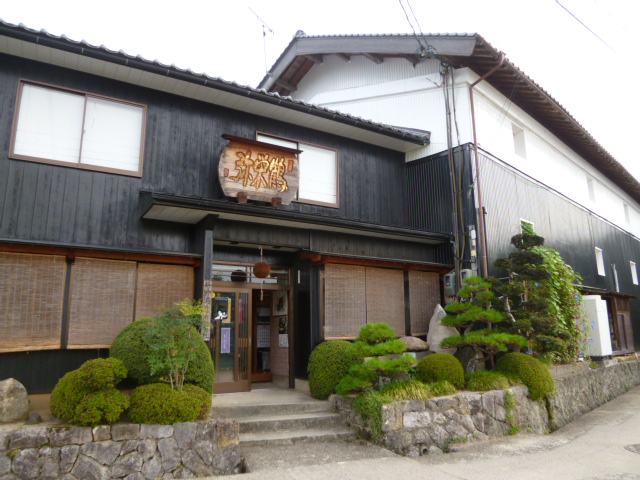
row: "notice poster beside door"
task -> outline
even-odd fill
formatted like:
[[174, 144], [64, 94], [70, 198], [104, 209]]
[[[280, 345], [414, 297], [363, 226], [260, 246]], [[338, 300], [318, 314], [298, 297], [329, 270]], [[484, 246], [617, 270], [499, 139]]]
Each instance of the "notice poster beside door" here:
[[221, 339], [220, 337], [220, 354], [227, 354], [231, 353], [231, 328], [227, 327], [222, 327], [220, 330]]

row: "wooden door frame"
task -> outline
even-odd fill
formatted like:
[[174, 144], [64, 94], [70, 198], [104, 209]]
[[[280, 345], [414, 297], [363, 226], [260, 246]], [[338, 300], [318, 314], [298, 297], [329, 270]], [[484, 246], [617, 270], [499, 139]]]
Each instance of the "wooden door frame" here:
[[[219, 293], [246, 293], [248, 298], [246, 315], [247, 317], [248, 340], [247, 351], [247, 379], [232, 382], [214, 383], [214, 393], [227, 393], [251, 391], [252, 347], [252, 315], [253, 311], [252, 304], [252, 289], [244, 287], [235, 287], [227, 285], [224, 287], [215, 286], [215, 281], [210, 294]], [[214, 361], [214, 366], [216, 370], [216, 378], [217, 376], [217, 370], [219, 363], [219, 352], [217, 349]], [[238, 349], [238, 340], [239, 328], [235, 327], [235, 345]], [[219, 334], [220, 323], [215, 326], [216, 333], [212, 338], [218, 338]], [[237, 363], [238, 357], [234, 357], [234, 376], [236, 376]], [[213, 296], [209, 299], [213, 302]]]

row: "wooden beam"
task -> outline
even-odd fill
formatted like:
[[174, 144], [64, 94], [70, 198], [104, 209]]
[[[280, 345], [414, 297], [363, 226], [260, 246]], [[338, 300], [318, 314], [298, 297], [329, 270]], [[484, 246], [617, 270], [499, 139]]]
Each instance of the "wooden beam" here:
[[342, 59], [346, 62], [350, 62], [351, 60], [351, 55], [350, 55], [343, 53], [336, 53], [337, 56]]
[[381, 64], [384, 60], [382, 56], [376, 54], [368, 53], [363, 53], [362, 55], [366, 58], [373, 62], [377, 64]]
[[275, 81], [276, 85], [290, 92], [293, 92], [297, 89], [294, 85], [279, 78]]
[[324, 58], [323, 55], [319, 54], [316, 54], [312, 55], [304, 55], [304, 59], [305, 58], [311, 61], [315, 64], [323, 63]]

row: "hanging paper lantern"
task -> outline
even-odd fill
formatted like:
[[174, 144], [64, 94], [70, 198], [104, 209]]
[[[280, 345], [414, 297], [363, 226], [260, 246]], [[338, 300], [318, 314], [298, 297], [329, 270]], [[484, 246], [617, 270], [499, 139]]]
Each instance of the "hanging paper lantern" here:
[[246, 282], [247, 280], [247, 275], [246, 271], [242, 270], [238, 269], [240, 270], [235, 270], [231, 272], [230, 277], [232, 282]]
[[271, 266], [267, 263], [263, 261], [260, 261], [255, 264], [253, 268], [254, 275], [258, 278], [267, 278], [270, 274], [271, 270]]

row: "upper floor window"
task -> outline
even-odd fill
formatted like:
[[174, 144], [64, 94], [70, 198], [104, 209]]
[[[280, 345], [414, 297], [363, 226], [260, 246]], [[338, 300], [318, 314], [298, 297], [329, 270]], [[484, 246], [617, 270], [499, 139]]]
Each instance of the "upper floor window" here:
[[143, 135], [146, 113], [145, 106], [104, 98], [86, 93], [59, 89], [30, 83], [21, 83], [10, 156], [20, 159], [74, 166], [80, 168], [140, 176], [142, 171], [143, 145]]
[[524, 130], [515, 124], [512, 124], [512, 128], [514, 147], [514, 151], [517, 155], [521, 157], [526, 158], [526, 153], [525, 134]]
[[534, 223], [530, 221], [523, 219], [520, 220], [520, 225], [521, 233], [523, 234], [534, 235], [535, 233], [534, 227]]
[[334, 150], [291, 140], [274, 137], [258, 133], [256, 137], [258, 141], [278, 145], [289, 148], [297, 149], [302, 151], [299, 155], [299, 177], [298, 202], [311, 203], [333, 207], [338, 207], [338, 175], [337, 152]]
[[632, 282], [634, 285], [638, 285], [638, 276], [637, 272], [636, 263], [633, 261], [629, 261], [630, 269], [631, 272]]
[[596, 200], [595, 189], [595, 182], [593, 178], [589, 176], [587, 176], [587, 184], [588, 194], [589, 200], [593, 202]]
[[597, 272], [599, 276], [606, 276], [603, 255], [603, 251], [600, 247], [595, 247], [595, 254], [596, 260]]

